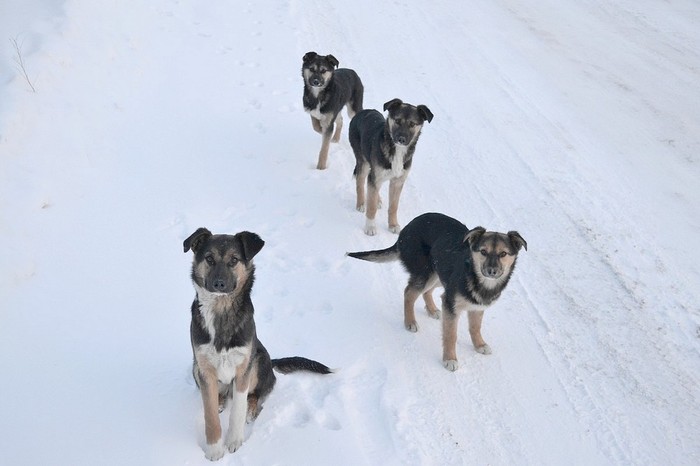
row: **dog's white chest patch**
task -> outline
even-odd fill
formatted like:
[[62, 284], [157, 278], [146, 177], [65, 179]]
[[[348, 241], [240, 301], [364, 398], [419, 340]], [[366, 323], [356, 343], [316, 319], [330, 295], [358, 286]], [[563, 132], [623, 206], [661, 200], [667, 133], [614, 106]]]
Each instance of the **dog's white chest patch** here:
[[216, 370], [219, 381], [226, 384], [231, 383], [235, 376], [237, 366], [244, 362], [250, 350], [250, 347], [236, 347], [217, 352], [213, 345], [209, 344], [200, 347], [199, 351]]
[[404, 169], [404, 164], [405, 156], [407, 152], [408, 148], [407, 146], [399, 146], [397, 145], [395, 149], [395, 153], [392, 159], [391, 171], [391, 175], [394, 179], [402, 176]]

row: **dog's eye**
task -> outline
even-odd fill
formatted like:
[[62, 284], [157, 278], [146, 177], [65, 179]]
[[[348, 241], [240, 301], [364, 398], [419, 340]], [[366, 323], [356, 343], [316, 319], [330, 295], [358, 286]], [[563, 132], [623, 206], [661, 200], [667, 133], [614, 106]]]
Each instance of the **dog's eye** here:
[[480, 252], [483, 256], [487, 256], [488, 254], [487, 250], [485, 249], [481, 249]]
[[233, 267], [239, 262], [237, 258], [233, 257], [229, 262], [229, 267]]
[[502, 258], [506, 256], [507, 254], [507, 252], [503, 251], [500, 254], [499, 252], [499, 257]]
[[205, 259], [207, 263], [207, 264], [212, 265], [216, 264], [212, 256], [206, 256]]

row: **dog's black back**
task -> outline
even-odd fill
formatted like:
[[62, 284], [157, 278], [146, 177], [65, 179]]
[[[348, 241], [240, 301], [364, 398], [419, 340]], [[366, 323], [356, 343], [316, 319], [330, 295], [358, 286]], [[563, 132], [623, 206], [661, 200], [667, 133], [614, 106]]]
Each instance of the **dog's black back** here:
[[303, 105], [306, 111], [318, 110], [320, 114], [330, 114], [337, 115], [347, 103], [354, 114], [362, 110], [364, 89], [362, 82], [354, 70], [346, 68], [336, 68], [339, 62], [333, 55], [322, 56], [310, 51], [303, 58], [302, 75], [304, 79]]

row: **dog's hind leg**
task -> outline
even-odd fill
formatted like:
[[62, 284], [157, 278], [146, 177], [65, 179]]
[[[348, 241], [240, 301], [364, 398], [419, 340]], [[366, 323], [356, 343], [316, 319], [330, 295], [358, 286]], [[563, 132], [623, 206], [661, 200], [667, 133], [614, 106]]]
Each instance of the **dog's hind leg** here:
[[367, 182], [367, 178], [370, 168], [369, 163], [359, 163], [359, 161], [354, 170], [356, 181], [356, 210], [360, 212], [365, 212], [366, 199], [365, 194], [365, 187]]
[[340, 139], [343, 125], [343, 119], [340, 113], [336, 116], [335, 123], [335, 132], [333, 136], [331, 141], [335, 143], [338, 143]]
[[426, 305], [426, 309], [430, 317], [436, 319], [440, 319], [440, 312], [434, 301], [432, 294], [437, 287], [437, 285], [430, 288], [423, 293], [423, 298]]
[[379, 195], [379, 190], [381, 186], [377, 185], [372, 178], [372, 174], [371, 172], [368, 178], [367, 188], [366, 217], [365, 233], [370, 236], [376, 235], [376, 225], [375, 218], [378, 207]]
[[422, 288], [417, 288], [409, 279], [409, 283], [406, 287], [404, 293], [404, 324], [406, 329], [411, 332], [418, 332], [418, 327], [415, 315], [414, 306], [416, 301], [421, 294]]

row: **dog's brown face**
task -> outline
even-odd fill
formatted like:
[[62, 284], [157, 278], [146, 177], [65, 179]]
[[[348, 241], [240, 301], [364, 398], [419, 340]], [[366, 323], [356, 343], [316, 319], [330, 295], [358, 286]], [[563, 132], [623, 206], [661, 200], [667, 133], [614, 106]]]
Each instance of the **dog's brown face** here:
[[465, 238], [470, 247], [475, 272], [487, 285], [491, 281], [497, 283], [510, 276], [521, 247], [527, 249], [527, 244], [517, 231], [511, 231], [506, 234], [488, 231], [481, 227], [476, 227], [468, 232]]
[[303, 58], [302, 74], [305, 82], [309, 87], [318, 88], [324, 88], [333, 75], [333, 72], [340, 62], [332, 55], [322, 56], [314, 52], [308, 52]]
[[384, 104], [384, 110], [388, 112], [389, 133], [395, 144], [406, 146], [414, 142], [418, 137], [425, 121], [431, 122], [433, 117], [432, 113], [427, 106], [423, 105], [414, 106], [410, 104], [404, 103], [399, 99], [394, 99]]
[[264, 245], [264, 241], [255, 233], [243, 232], [232, 235], [212, 235], [210, 231], [205, 228], [200, 228], [184, 241], [183, 245], [185, 253], [192, 249], [194, 254], [191, 278], [195, 285], [211, 293], [220, 294], [229, 294], [235, 292], [238, 287], [247, 282], [253, 268], [252, 259]]

